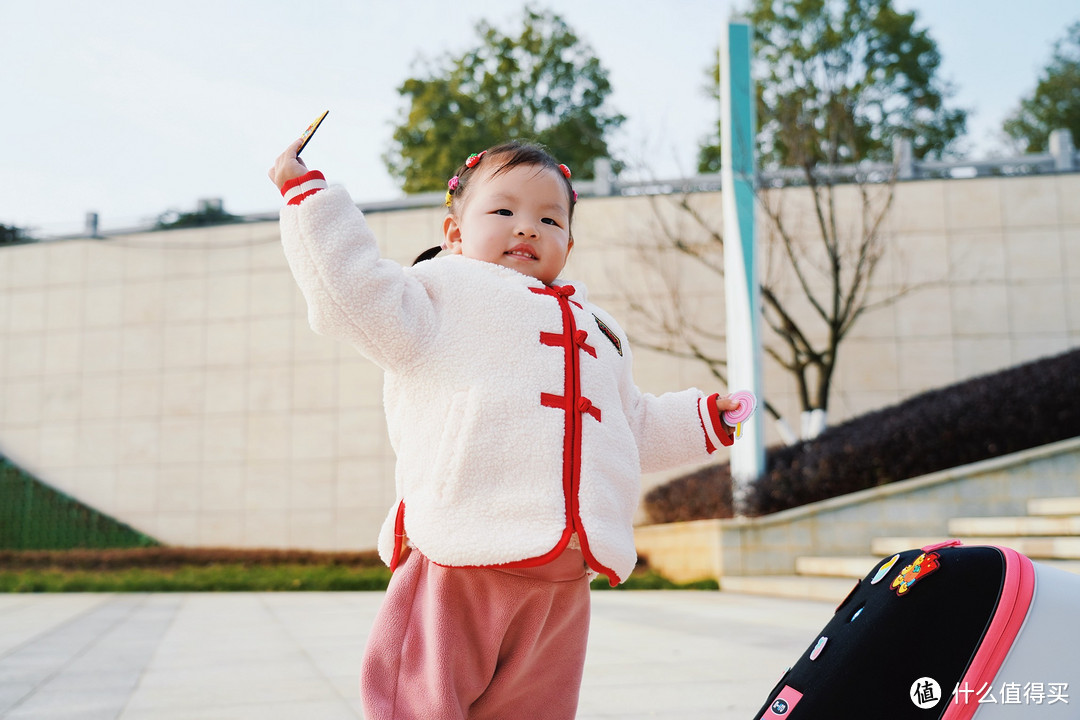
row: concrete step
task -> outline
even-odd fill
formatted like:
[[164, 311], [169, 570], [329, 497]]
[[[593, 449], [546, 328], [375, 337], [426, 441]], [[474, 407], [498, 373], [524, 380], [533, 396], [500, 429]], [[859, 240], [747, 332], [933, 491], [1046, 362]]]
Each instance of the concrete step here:
[[1055, 515], [1053, 516], [954, 518], [948, 522], [948, 533], [956, 537], [973, 536], [998, 536], [1003, 537], [1042, 536], [1080, 536], [1080, 515]]
[[1029, 500], [1027, 504], [1027, 511], [1029, 515], [1047, 516], [1068, 515], [1080, 515], [1080, 497], [1066, 497], [1062, 498], [1042, 498]]
[[854, 586], [855, 582], [848, 578], [796, 576], [751, 576], [739, 577], [725, 576], [720, 581], [721, 590], [725, 592], [760, 595], [808, 600], [815, 600], [838, 603], [846, 597]]
[[[960, 538], [965, 545], [998, 545], [1012, 548], [1028, 556], [1034, 560], [1052, 559], [1069, 560], [1080, 560], [1080, 537], [1015, 537], [973, 536]], [[922, 547], [940, 542], [949, 538], [935, 537], [881, 537], [873, 540], [871, 544], [871, 552], [883, 556], [909, 549]]]
[[[890, 555], [885, 555], [880, 557], [874, 556], [850, 557], [801, 557], [796, 559], [796, 571], [799, 576], [836, 577], [855, 579], [864, 578], [875, 566]], [[1080, 574], [1080, 560], [1064, 560], [1042, 559], [1036, 561], [1041, 564], [1075, 574]]]
[[[871, 553], [877, 556], [887, 557], [899, 552], [936, 544], [952, 538], [939, 536], [911, 536], [907, 537], [876, 537], [871, 542]], [[965, 544], [971, 544], [966, 539], [962, 539]]]
[[868, 556], [846, 557], [809, 556], [796, 558], [796, 573], [801, 576], [837, 577], [855, 579], [862, 579], [882, 558], [866, 555]]

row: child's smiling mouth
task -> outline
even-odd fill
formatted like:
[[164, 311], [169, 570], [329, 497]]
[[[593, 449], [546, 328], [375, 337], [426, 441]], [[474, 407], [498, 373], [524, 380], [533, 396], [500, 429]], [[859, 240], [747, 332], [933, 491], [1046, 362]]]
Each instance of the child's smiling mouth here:
[[520, 245], [511, 249], [504, 254], [509, 256], [522, 258], [532, 260], [538, 260], [537, 256], [530, 248]]

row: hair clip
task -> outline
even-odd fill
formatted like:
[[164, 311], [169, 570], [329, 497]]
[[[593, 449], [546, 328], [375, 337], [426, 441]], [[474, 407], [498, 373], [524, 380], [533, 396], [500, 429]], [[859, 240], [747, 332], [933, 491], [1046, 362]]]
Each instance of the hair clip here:
[[574, 191], [573, 192], [573, 201], [575, 204], [578, 200], [578, 194], [576, 190]]
[[474, 153], [470, 155], [467, 159], [465, 163], [466, 167], [471, 168], [475, 166], [486, 152], [486, 150], [479, 153]]
[[450, 207], [452, 203], [452, 193], [457, 190], [460, 183], [459, 176], [456, 175], [450, 179], [447, 184], [448, 189], [447, 189], [445, 197], [445, 206]]
[[567, 179], [571, 179], [571, 172], [567, 165], [563, 164], [559, 164], [559, 168]]

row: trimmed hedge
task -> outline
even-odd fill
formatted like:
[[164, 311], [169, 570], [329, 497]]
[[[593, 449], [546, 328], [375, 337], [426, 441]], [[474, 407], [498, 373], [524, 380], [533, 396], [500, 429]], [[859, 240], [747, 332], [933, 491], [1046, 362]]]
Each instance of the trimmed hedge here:
[[262, 549], [155, 547], [154, 548], [50, 551], [0, 551], [0, 567], [13, 570], [38, 569], [113, 571], [136, 568], [174, 569], [182, 567], [204, 567], [216, 565], [230, 565], [244, 567], [261, 567], [287, 565], [311, 567], [316, 566], [333, 566], [359, 568], [370, 567], [384, 567], [376, 551], [354, 552], [328, 552]]
[[232, 591], [255, 592], [291, 591], [360, 591], [385, 590], [391, 577], [387, 567], [357, 567], [334, 565], [268, 565], [246, 566], [234, 564], [217, 564], [202, 566], [182, 566], [173, 568], [134, 567], [106, 570], [34, 569], [0, 570], [0, 592], [211, 592]]
[[[746, 514], [762, 515], [1074, 437], [1080, 436], [1080, 349], [1072, 351], [921, 394], [896, 405], [855, 418], [831, 428], [812, 440], [766, 450], [766, 473], [748, 489]], [[717, 480], [702, 490], [696, 474], [676, 479], [650, 492], [645, 499], [646, 510], [653, 523], [732, 516], [712, 499], [723, 491], [727, 465], [718, 467]]]
[[21, 549], [47, 549], [131, 547], [159, 546], [158, 541], [46, 484], [0, 455], [0, 548]]
[[[380, 561], [376, 552], [333, 552], [184, 548], [127, 549], [48, 551], [0, 551], [0, 593], [83, 592], [352, 591], [385, 590], [391, 577], [390, 570]], [[640, 563], [632, 575], [615, 590], [651, 589], [718, 590], [717, 582], [708, 580], [682, 584], [673, 583]], [[597, 577], [590, 586], [596, 590], [611, 590], [607, 578]]]
[[643, 503], [645, 511], [651, 523], [677, 522], [709, 518], [729, 518], [733, 516], [733, 490], [729, 464], [707, 466], [651, 489], [645, 496]]
[[329, 552], [259, 549], [152, 547], [132, 549], [98, 549], [0, 551], [0, 592], [191, 592], [214, 591], [298, 591], [384, 590], [391, 574], [379, 559], [376, 552]]

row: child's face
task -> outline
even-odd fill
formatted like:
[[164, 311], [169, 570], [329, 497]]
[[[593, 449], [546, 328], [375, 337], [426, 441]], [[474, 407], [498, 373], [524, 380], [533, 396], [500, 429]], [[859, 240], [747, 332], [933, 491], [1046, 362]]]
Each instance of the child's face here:
[[444, 232], [449, 252], [511, 268], [548, 284], [555, 280], [564, 267], [573, 242], [569, 232], [569, 200], [564, 180], [553, 170], [535, 166], [520, 165], [494, 176], [486, 173], [473, 179], [464, 198], [464, 207], [455, 214], [448, 215], [444, 223]]

